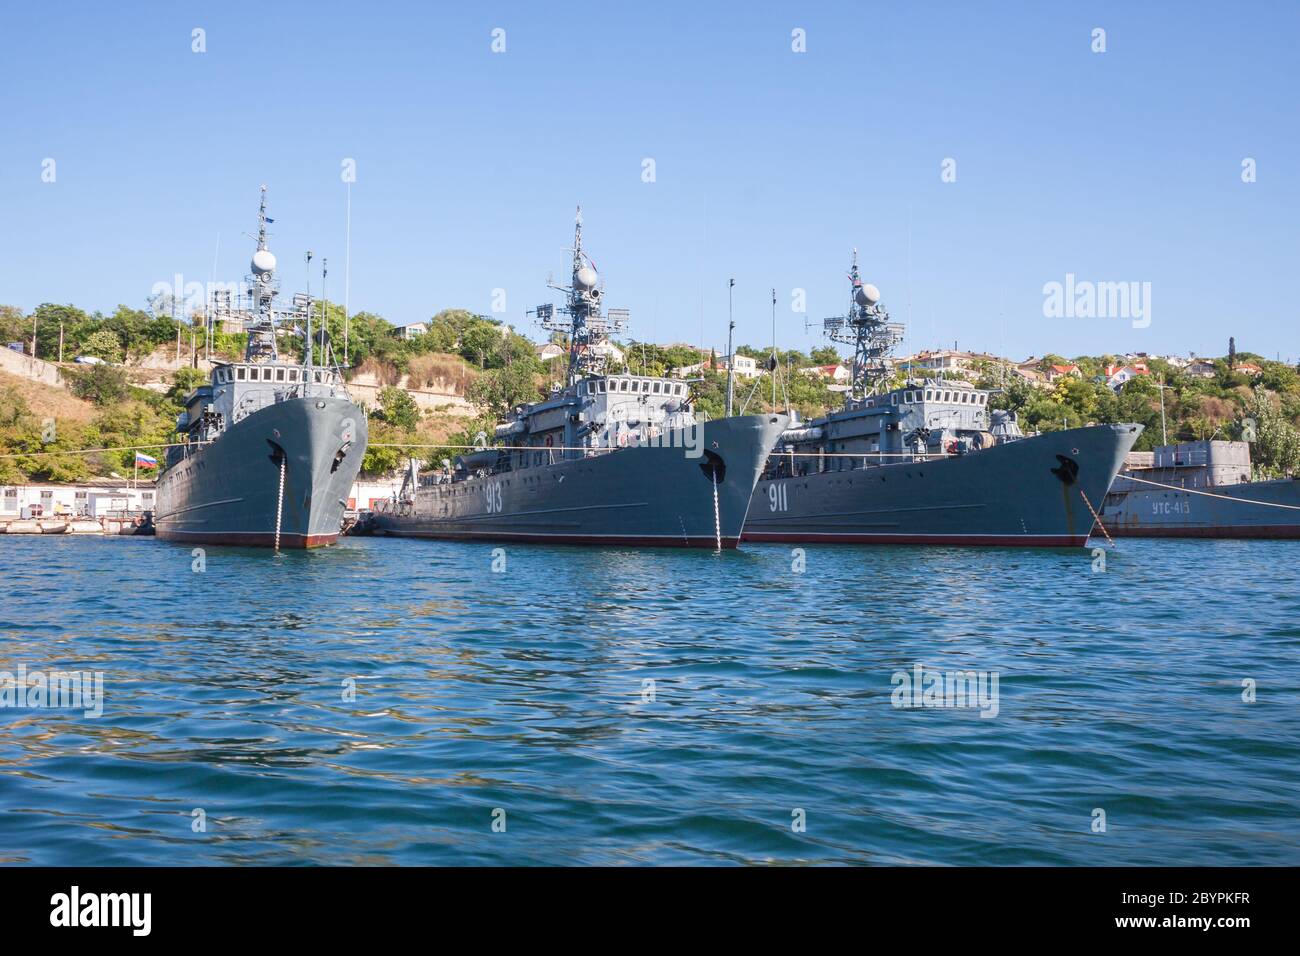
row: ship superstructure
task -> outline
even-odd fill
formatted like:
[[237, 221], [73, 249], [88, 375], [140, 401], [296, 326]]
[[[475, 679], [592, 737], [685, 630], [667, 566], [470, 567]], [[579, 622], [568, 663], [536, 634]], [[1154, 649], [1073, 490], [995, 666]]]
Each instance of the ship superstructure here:
[[603, 310], [604, 286], [582, 246], [581, 210], [576, 220], [569, 286], [551, 286], [565, 295], [563, 306], [541, 305], [534, 312], [543, 327], [567, 336], [568, 355], [564, 379], [544, 400], [519, 407], [495, 429], [493, 445], [459, 455], [443, 467], [422, 473], [413, 465], [398, 497], [376, 509], [372, 523], [376, 533], [448, 538], [729, 548], [737, 544], [756, 479], [774, 442], [789, 421], [785, 415], [748, 416], [707, 422], [697, 420], [686, 381], [611, 369], [609, 335], [627, 326], [626, 310]]
[[[159, 480], [155, 521], [159, 538], [195, 542], [304, 547], [330, 544], [338, 539], [348, 495], [365, 451], [368, 431], [366, 413], [352, 402], [334, 358], [326, 328], [314, 330], [311, 296], [295, 295], [289, 308], [278, 306], [277, 259], [268, 247], [266, 187], [262, 187], [256, 246], [250, 264], [249, 291], [237, 299], [224, 295], [213, 302], [214, 319], [234, 319], [248, 334], [243, 361], [214, 364], [209, 382], [195, 389], [177, 421], [178, 446], [168, 450], [165, 470]], [[284, 334], [299, 335], [304, 344], [302, 361], [281, 355], [279, 337]]]
[[1084, 544], [1093, 525], [1093, 514], [1142, 427], [1134, 424], [1089, 426], [1026, 438], [1013, 412], [989, 408], [992, 393], [960, 380], [904, 377], [901, 386], [888, 356], [904, 330], [890, 319], [876, 286], [862, 282], [855, 252], [850, 271], [849, 313], [824, 320], [825, 334], [854, 348], [853, 379], [843, 408], [784, 433], [756, 490], [744, 534], [745, 540], [1065, 546]]
[[1300, 480], [1294, 477], [1253, 480], [1249, 442], [1241, 441], [1204, 440], [1163, 446], [1147, 452], [1131, 452], [1105, 498], [1100, 520], [1113, 536], [1233, 538], [1300, 538]]

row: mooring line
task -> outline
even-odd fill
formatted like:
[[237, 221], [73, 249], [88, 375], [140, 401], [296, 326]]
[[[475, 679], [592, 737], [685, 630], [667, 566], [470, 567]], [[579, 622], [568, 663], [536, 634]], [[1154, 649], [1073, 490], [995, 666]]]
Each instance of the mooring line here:
[[1101, 520], [1099, 515], [1092, 505], [1086, 494], [1080, 486], [1079, 490], [1081, 495], [1093, 517], [1096, 525], [1100, 528], [1110, 547], [1115, 547], [1114, 541], [1109, 534]]
[[45, 456], [70, 455], [79, 455], [103, 452], [135, 450], [155, 450], [202, 445], [211, 443], [209, 441], [197, 441], [180, 443], [106, 447], [78, 449], [63, 449], [47, 451], [35, 451], [0, 454], [0, 458], [6, 459]]
[[1194, 494], [1246, 504], [1279, 508], [1289, 510], [1300, 510], [1300, 506], [1256, 500], [1218, 494], [1156, 482], [1145, 479], [1136, 478], [1127, 474], [1119, 474], [1116, 479], [1124, 479], [1189, 494]]

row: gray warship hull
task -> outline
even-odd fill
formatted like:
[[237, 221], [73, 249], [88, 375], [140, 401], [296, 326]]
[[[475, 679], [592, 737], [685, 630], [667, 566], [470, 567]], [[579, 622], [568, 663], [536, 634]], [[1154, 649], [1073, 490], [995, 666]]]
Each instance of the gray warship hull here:
[[[349, 493], [366, 448], [367, 422], [365, 413], [350, 401], [338, 398], [306, 397], [279, 401], [254, 412], [231, 426], [212, 442], [189, 449], [159, 478], [154, 519], [158, 538], [191, 543], [274, 546], [278, 510], [280, 514], [280, 546], [306, 549], [337, 542]], [[279, 454], [285, 459], [283, 496], [281, 501]], [[345, 433], [353, 439], [340, 459]]]
[[927, 461], [862, 466], [862, 457], [828, 460], [828, 466], [840, 469], [757, 482], [744, 532], [745, 541], [1070, 547], [1085, 545], [1094, 522], [1089, 503], [1097, 510], [1142, 427], [1135, 425], [1105, 425], [1059, 431], [1009, 442], [969, 454]]
[[1101, 515], [1104, 527], [1113, 536], [1148, 537], [1249, 538], [1300, 539], [1300, 480], [1290, 478], [1211, 487], [1202, 492], [1141, 485], [1120, 475], [1112, 488]]
[[[388, 504], [375, 511], [370, 524], [374, 534], [446, 539], [612, 545], [702, 547], [734, 548], [738, 543], [755, 484], [769, 452], [789, 420], [782, 414], [721, 419], [696, 426], [701, 434], [696, 457], [688, 456], [683, 430], [666, 432], [656, 445], [634, 447], [527, 468], [421, 487], [412, 502]], [[718, 460], [716, 508], [713, 475]]]

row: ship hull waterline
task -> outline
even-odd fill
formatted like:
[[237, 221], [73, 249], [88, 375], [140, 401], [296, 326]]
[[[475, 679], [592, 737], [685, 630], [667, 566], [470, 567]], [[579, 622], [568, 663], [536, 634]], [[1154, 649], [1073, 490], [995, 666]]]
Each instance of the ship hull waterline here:
[[[277, 510], [279, 514], [279, 547], [301, 549], [330, 546], [338, 541], [348, 497], [366, 448], [367, 428], [365, 412], [346, 399], [309, 397], [285, 400], [259, 409], [226, 430], [221, 436], [168, 469], [159, 480], [155, 517], [155, 534], [162, 540], [199, 544], [269, 547], [276, 545]], [[280, 459], [284, 460], [284, 490], [280, 495]]]
[[[1193, 491], [1167, 487], [1145, 487], [1109, 494], [1100, 518], [1108, 532], [1116, 537], [1205, 538], [1232, 539], [1300, 539], [1300, 480], [1288, 478], [1210, 487]], [[1127, 484], [1122, 474], [1116, 485]]]
[[632, 447], [422, 488], [414, 501], [376, 510], [370, 528], [377, 535], [455, 540], [576, 545], [728, 549], [737, 547], [753, 490], [768, 453], [789, 419], [782, 414], [718, 419], [689, 429], [667, 430], [655, 446]]
[[827, 459], [830, 470], [773, 479], [757, 483], [742, 540], [755, 542], [1082, 548], [1095, 525], [1093, 517], [1142, 426], [1125, 424], [1069, 429], [1005, 443], [966, 455], [927, 461], [861, 466], [861, 459]]

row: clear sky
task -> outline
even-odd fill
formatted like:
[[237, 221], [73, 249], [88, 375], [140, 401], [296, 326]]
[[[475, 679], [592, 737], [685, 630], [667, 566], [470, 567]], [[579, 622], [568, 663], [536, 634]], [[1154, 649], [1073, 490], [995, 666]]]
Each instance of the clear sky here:
[[[342, 300], [345, 234], [344, 158], [354, 158], [350, 304], [404, 324], [453, 306], [490, 314], [494, 288], [506, 290], [506, 320], [539, 339], [524, 310], [549, 300], [547, 272], [564, 277], [575, 204], [583, 204], [586, 244], [607, 282], [607, 303], [632, 309], [634, 337], [725, 344], [728, 277], [735, 276], [738, 340], [759, 346], [771, 340], [770, 289], [776, 287], [779, 344], [804, 349], [820, 344], [819, 319], [845, 310], [849, 253], [854, 246], [896, 320], [910, 319], [908, 348], [958, 345], [1015, 355], [1131, 351], [1224, 354], [1229, 333], [1241, 349], [1296, 360], [1300, 119], [1300, 3], [1278, 2], [589, 3], [7, 3], [0, 26], [0, 301], [28, 308], [47, 300], [96, 309], [143, 305], [152, 285], [178, 273], [197, 281], [217, 280], [236, 281], [246, 272], [260, 184], [267, 183], [286, 292], [303, 287], [303, 251], [330, 259], [329, 297]], [[1150, 324], [1142, 329], [1126, 318], [1045, 318], [1043, 286], [1070, 273], [1080, 280], [1151, 283]], [[790, 310], [796, 288], [806, 289], [807, 314]], [[192, 29], [206, 31], [206, 53], [192, 53]], [[1255, 159], [1257, 182], [1242, 182], [1243, 159]], [[505, 53], [491, 51], [493, 28], [505, 30]], [[794, 29], [806, 31], [806, 53], [791, 50]], [[43, 160], [55, 159], [55, 182], [42, 182]], [[941, 181], [944, 160], [955, 160], [956, 182]], [[1092, 52], [1096, 27], [1105, 29], [1105, 53]], [[643, 182], [644, 159], [654, 159], [655, 182]]]

